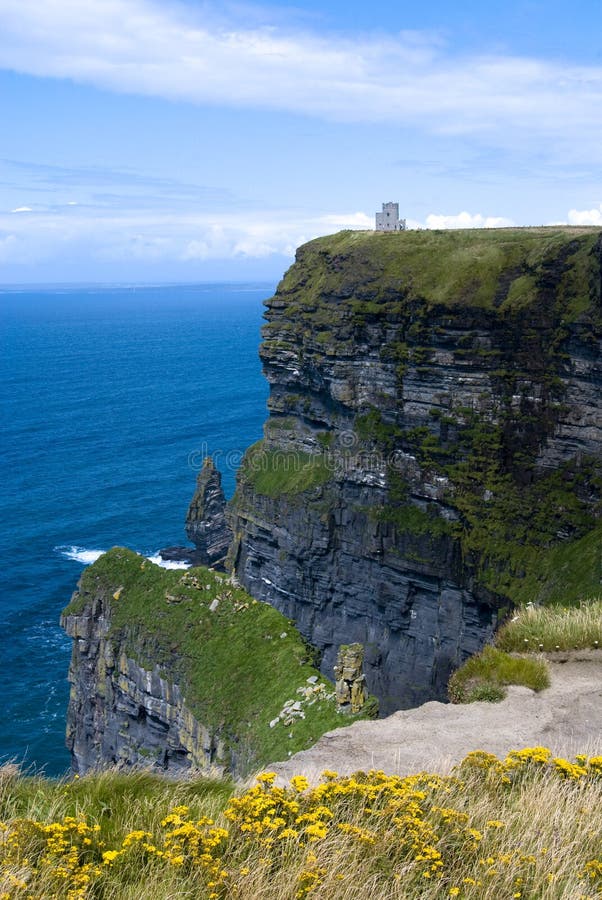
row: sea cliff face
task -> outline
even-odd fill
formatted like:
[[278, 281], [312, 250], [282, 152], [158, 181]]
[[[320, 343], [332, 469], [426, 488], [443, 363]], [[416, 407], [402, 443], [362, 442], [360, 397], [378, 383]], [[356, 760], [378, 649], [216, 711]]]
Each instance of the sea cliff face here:
[[270, 605], [259, 602], [219, 572], [201, 567], [180, 571], [166, 571], [125, 548], [112, 548], [84, 572], [77, 590], [63, 614], [61, 623], [74, 642], [69, 676], [71, 692], [67, 721], [67, 741], [75, 773], [110, 766], [157, 768], [177, 777], [189, 770], [244, 774], [313, 744], [321, 734], [358, 717], [338, 714], [333, 685], [322, 677], [312, 664], [312, 654], [292, 624]]
[[74, 642], [69, 673], [71, 696], [68, 710], [66, 740], [71, 754], [73, 772], [80, 773], [108, 766], [144, 767], [155, 766], [176, 776], [192, 768], [219, 770], [224, 753], [216, 734], [199, 723], [186, 705], [180, 687], [155, 664], [142, 665], [130, 656], [125, 648], [110, 639], [111, 613], [110, 597], [102, 590], [90, 596], [80, 613], [63, 615], [61, 625]]
[[304, 636], [322, 652], [322, 672], [331, 672], [340, 643], [363, 643], [368, 686], [387, 711], [445, 697], [448, 674], [492, 635], [501, 609], [517, 600], [553, 598], [557, 565], [570, 565], [570, 547], [581, 552], [582, 577], [573, 586], [575, 596], [600, 584], [600, 462], [602, 458], [602, 235], [595, 229], [508, 229], [470, 232], [343, 233], [304, 245], [267, 307], [261, 356], [271, 391], [264, 440], [247, 453], [229, 511], [232, 534], [228, 565], [248, 591], [294, 619]]

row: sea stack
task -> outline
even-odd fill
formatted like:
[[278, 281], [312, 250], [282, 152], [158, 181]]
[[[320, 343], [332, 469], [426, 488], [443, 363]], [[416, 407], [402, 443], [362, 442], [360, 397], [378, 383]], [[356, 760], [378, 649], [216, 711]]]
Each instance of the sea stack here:
[[211, 457], [206, 457], [197, 479], [197, 486], [188, 510], [185, 529], [188, 539], [195, 544], [198, 552], [195, 556], [195, 563], [218, 568], [222, 567], [229, 546], [232, 539], [232, 533], [225, 516], [226, 500], [221, 483], [221, 474], [215, 466]]

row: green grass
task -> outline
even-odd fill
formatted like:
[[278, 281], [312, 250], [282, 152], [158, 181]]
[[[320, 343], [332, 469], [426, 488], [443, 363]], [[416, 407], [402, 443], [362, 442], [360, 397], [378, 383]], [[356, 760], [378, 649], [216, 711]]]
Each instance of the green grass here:
[[175, 781], [144, 771], [118, 772], [112, 769], [67, 781], [23, 774], [15, 766], [0, 767], [0, 821], [21, 817], [50, 821], [57, 817], [86, 815], [93, 821], [101, 824], [105, 840], [109, 843], [120, 842], [133, 825], [132, 820], [145, 821], [156, 827], [170, 805], [187, 804], [196, 815], [219, 815], [234, 791], [234, 783], [228, 779], [208, 778]]
[[453, 703], [467, 703], [479, 700], [499, 700], [504, 698], [506, 685], [523, 685], [535, 691], [539, 691], [549, 686], [550, 682], [548, 669], [544, 659], [512, 655], [492, 646], [486, 646], [481, 653], [470, 658], [452, 675], [448, 687], [448, 696]]
[[[347, 724], [349, 719], [337, 714], [334, 701], [320, 701], [304, 709], [306, 717], [287, 727], [282, 723], [270, 729], [269, 722], [277, 717], [287, 699], [299, 700], [298, 688], [306, 684], [307, 678], [316, 674], [330, 692], [333, 688], [313, 666], [313, 656], [292, 623], [270, 605], [253, 600], [242, 588], [232, 586], [225, 577], [209, 569], [192, 569], [184, 573], [162, 569], [129, 550], [114, 547], [83, 573], [80, 589], [63, 615], [83, 614], [93, 596], [103, 596], [110, 609], [110, 641], [146, 668], [158, 667], [169, 681], [178, 681], [190, 711], [225, 743], [236, 759], [239, 772], [285, 757], [314, 743], [325, 731]], [[219, 602], [215, 612], [208, 609], [216, 598]], [[121, 588], [118, 600], [112, 597]]]
[[528, 548], [516, 548], [516, 557], [521, 569], [520, 576], [508, 580], [508, 593], [516, 603], [524, 605], [529, 602], [563, 606], [580, 605], [582, 597], [594, 597], [599, 594], [602, 581], [602, 524], [598, 524], [582, 537], [560, 542], [532, 553]]
[[426, 299], [432, 304], [493, 307], [506, 311], [526, 307], [538, 297], [538, 281], [549, 264], [567, 250], [573, 275], [566, 278], [560, 290], [575, 314], [582, 311], [584, 298], [589, 296], [588, 278], [596, 263], [590, 253], [600, 235], [600, 229], [592, 228], [549, 227], [518, 229], [476, 229], [441, 231], [410, 231], [389, 234], [345, 231], [309, 242], [298, 251], [298, 264], [289, 269], [279, 288], [279, 293], [297, 292], [299, 276], [304, 276], [303, 293], [298, 302], [311, 310], [320, 298], [320, 312], [324, 312], [324, 298], [347, 297], [350, 288], [378, 279], [377, 292], [365, 297], [359, 291], [355, 296], [355, 313], [361, 317], [380, 316], [393, 294]]
[[201, 780], [173, 782], [143, 774], [107, 772], [68, 782], [26, 777], [13, 766], [0, 767], [0, 896], [5, 900], [206, 900], [350, 900], [369, 896], [373, 900], [495, 900], [520, 897], [553, 900], [576, 898], [594, 900], [602, 891], [602, 758], [581, 754], [573, 761], [556, 757], [545, 747], [514, 749], [504, 760], [478, 749], [468, 755], [448, 776], [427, 772], [390, 775], [375, 770], [346, 777], [328, 771], [316, 787], [299, 775], [286, 787], [271, 784], [273, 775], [260, 776], [255, 787], [234, 791], [229, 782]]
[[262, 441], [250, 449], [245, 456], [241, 474], [243, 479], [251, 483], [255, 491], [259, 494], [271, 497], [278, 497], [284, 494], [296, 495], [313, 489], [329, 481], [334, 473], [325, 454], [311, 454], [301, 451], [289, 452], [264, 448]]
[[543, 607], [531, 606], [516, 611], [513, 619], [504, 624], [496, 636], [495, 643], [500, 650], [507, 651], [532, 652], [561, 650], [602, 649], [602, 599], [581, 602], [579, 606], [568, 608], [557, 606]]

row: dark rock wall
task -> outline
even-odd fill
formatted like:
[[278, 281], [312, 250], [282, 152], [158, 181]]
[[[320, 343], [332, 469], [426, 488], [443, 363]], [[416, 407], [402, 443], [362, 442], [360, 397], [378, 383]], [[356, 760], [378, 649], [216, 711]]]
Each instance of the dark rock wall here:
[[[413, 291], [413, 273], [391, 276], [391, 263], [383, 258], [373, 235], [351, 246], [345, 237], [318, 240], [299, 249], [296, 261], [268, 305], [261, 356], [271, 391], [263, 448], [268, 453], [321, 455], [332, 468], [331, 477], [307, 491], [262, 491], [248, 466], [243, 466], [229, 512], [234, 538], [228, 561], [240, 581], [255, 597], [266, 600], [295, 620], [304, 636], [322, 652], [322, 671], [331, 677], [338, 645], [357, 641], [365, 645], [368, 688], [380, 698], [383, 713], [445, 696], [449, 673], [490, 638], [507, 598], [476, 577], [476, 561], [465, 554], [453, 526], [464, 526], [448, 467], [468, 457], [459, 438], [474, 420], [499, 434], [500, 469], [519, 487], [570, 461], [602, 456], [602, 373], [600, 295], [601, 238], [570, 238], [541, 253], [543, 262], [532, 263], [534, 243], [511, 271], [501, 262], [490, 295], [472, 302], [468, 287], [457, 288], [461, 297], [444, 300]], [[409, 505], [451, 527], [402, 526], [377, 514], [396, 505], [391, 478], [402, 478]], [[426, 439], [447, 451], [447, 468], [428, 464]], [[403, 242], [417, 237], [393, 236], [403, 254]], [[489, 277], [475, 265], [475, 279]]]
[[[189, 770], [218, 769], [213, 760], [222, 752], [215, 738], [190, 712], [175, 678], [167, 678], [158, 667], [146, 668], [122, 650], [118, 642], [110, 638], [110, 600], [100, 592], [89, 596], [83, 609], [78, 615], [63, 615], [61, 625], [74, 642], [69, 673], [71, 696], [68, 710], [66, 743], [71, 755], [73, 772], [80, 773], [113, 765], [127, 767], [156, 767], [174, 776], [183, 775]], [[146, 649], [145, 656], [152, 656], [152, 650]]]

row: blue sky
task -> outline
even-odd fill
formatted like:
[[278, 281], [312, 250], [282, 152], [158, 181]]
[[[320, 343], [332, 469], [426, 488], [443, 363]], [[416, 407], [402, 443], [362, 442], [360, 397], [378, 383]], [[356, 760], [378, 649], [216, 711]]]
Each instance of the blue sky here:
[[478, 2], [377, 3], [306, 0], [295, 5], [148, 0], [0, 0], [0, 282], [245, 280], [278, 278], [288, 265], [299, 242], [346, 227], [370, 227], [382, 200], [397, 200], [411, 227], [565, 223], [602, 225], [602, 5], [600, 0]]

